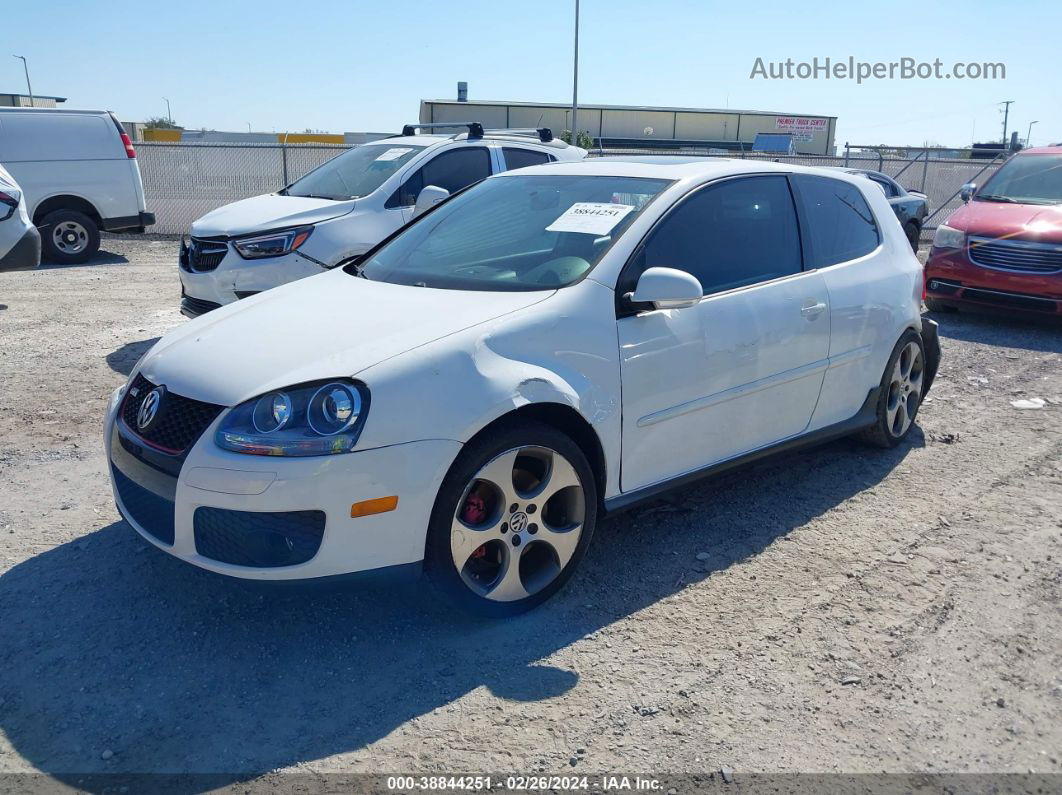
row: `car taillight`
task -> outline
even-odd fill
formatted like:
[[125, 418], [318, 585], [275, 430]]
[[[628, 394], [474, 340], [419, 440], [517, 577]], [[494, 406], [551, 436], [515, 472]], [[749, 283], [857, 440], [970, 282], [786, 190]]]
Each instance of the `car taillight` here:
[[13, 214], [18, 206], [19, 202], [18, 198], [0, 190], [0, 220], [5, 220]]
[[132, 159], [136, 157], [136, 153], [131, 141], [127, 133], [121, 131], [120, 136], [126, 152], [127, 157]]

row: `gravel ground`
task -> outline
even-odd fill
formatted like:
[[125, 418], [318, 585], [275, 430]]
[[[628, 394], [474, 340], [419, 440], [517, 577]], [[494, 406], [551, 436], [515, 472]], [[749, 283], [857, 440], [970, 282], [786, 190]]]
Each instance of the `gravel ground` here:
[[[154, 339], [180, 323], [174, 239], [110, 237], [95, 264], [0, 275], [0, 773], [43, 771], [69, 784], [88, 772], [213, 771], [233, 781], [277, 772], [711, 772], [936, 772], [1062, 772], [1062, 328], [962, 314], [940, 316], [944, 357], [939, 377], [908, 444], [883, 453], [846, 440], [760, 464], [603, 523], [574, 582], [543, 609], [502, 624], [455, 614], [424, 585], [388, 591], [259, 592], [199, 571], [150, 548], [120, 519], [113, 505], [100, 444], [104, 401]], [[1012, 399], [1047, 398], [1040, 410], [1015, 410]]]

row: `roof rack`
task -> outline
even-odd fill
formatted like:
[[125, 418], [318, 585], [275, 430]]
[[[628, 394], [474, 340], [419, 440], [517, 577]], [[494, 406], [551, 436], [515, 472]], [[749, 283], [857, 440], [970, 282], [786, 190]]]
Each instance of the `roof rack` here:
[[502, 134], [532, 136], [536, 136], [542, 142], [546, 143], [555, 140], [551, 129], [546, 127], [540, 128], [509, 128], [489, 129], [485, 130], [485, 134]]
[[546, 127], [538, 128], [509, 128], [485, 129], [480, 122], [453, 122], [445, 123], [407, 124], [402, 127], [402, 136], [415, 136], [418, 130], [449, 129], [457, 127], [468, 127], [467, 137], [471, 139], [482, 138], [488, 134], [500, 134], [530, 136], [534, 136], [544, 143], [548, 143], [554, 140], [552, 130]]
[[477, 122], [453, 122], [451, 123], [407, 124], [402, 127], [402, 136], [415, 136], [417, 130], [427, 130], [460, 127], [467, 127], [469, 137], [476, 138], [482, 138], [484, 131], [481, 123]]

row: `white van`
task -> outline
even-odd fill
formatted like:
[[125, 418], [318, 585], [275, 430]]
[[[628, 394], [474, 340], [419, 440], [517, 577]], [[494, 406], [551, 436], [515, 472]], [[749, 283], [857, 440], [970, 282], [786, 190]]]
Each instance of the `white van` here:
[[[192, 223], [190, 243], [182, 241], [179, 261], [182, 290], [181, 312], [190, 318], [279, 285], [326, 271], [368, 251], [408, 222], [415, 214], [492, 174], [535, 165], [584, 159], [587, 151], [554, 138], [548, 127], [531, 130], [485, 130], [479, 122], [405, 125], [402, 134], [361, 145], [334, 158], [276, 193], [248, 198], [216, 209]], [[468, 132], [433, 134], [431, 130], [467, 127]]]
[[132, 143], [113, 114], [106, 111], [89, 111], [3, 107], [0, 111], [0, 160], [21, 186], [30, 217], [41, 233], [43, 258], [62, 265], [85, 262], [99, 249], [100, 231], [141, 231], [155, 222], [154, 214], [146, 212], [144, 193]]

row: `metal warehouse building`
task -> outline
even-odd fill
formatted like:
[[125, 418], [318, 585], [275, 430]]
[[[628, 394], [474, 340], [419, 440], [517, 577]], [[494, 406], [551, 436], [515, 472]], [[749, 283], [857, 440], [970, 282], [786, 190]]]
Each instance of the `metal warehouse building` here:
[[[710, 147], [733, 150], [750, 150], [758, 133], [791, 134], [797, 152], [803, 154], [833, 155], [836, 117], [746, 110], [600, 105], [579, 105], [578, 109], [578, 127], [604, 146], [649, 148]], [[558, 103], [539, 103], [488, 101], [421, 100], [420, 123], [470, 122], [477, 121], [489, 128], [549, 127], [557, 134], [570, 127], [571, 106]]]

